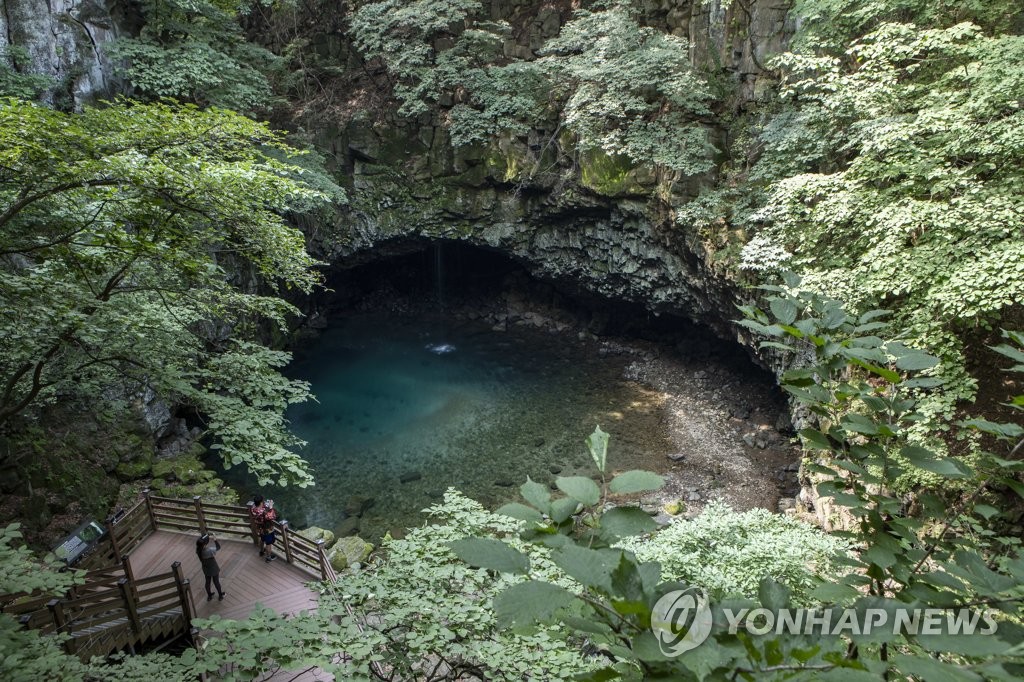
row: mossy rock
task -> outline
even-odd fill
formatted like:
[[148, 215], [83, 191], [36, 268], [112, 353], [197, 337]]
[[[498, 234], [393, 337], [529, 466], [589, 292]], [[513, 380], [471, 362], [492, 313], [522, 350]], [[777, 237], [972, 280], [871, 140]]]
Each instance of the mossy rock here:
[[150, 476], [153, 468], [151, 461], [137, 460], [136, 461], [122, 462], [117, 465], [115, 472], [120, 481], [129, 481], [136, 480]]
[[204, 483], [212, 480], [215, 476], [214, 472], [207, 469], [190, 447], [189, 451], [178, 456], [166, 459], [160, 459], [154, 462], [152, 473], [154, 479], [162, 479], [169, 482], [178, 482], [184, 484]]
[[504, 134], [496, 142], [492, 143], [484, 160], [484, 164], [489, 175], [500, 182], [513, 182], [522, 179], [523, 174], [529, 172], [536, 163], [529, 156], [527, 148], [510, 136]]
[[373, 545], [355, 535], [338, 539], [329, 556], [332, 567], [339, 572], [346, 570], [351, 564], [364, 562], [369, 556], [373, 549]]
[[299, 535], [315, 543], [320, 540], [324, 540], [324, 545], [325, 549], [331, 548], [334, 544], [336, 540], [335, 534], [332, 531], [315, 526], [298, 531]]
[[618, 197], [648, 194], [649, 190], [638, 178], [648, 176], [647, 172], [638, 172], [637, 166], [625, 155], [610, 155], [599, 149], [590, 149], [580, 153], [579, 157], [581, 180], [581, 184], [599, 194], [611, 197]]
[[672, 500], [664, 504], [663, 509], [665, 513], [671, 516], [678, 516], [686, 512], [686, 504], [680, 500]]

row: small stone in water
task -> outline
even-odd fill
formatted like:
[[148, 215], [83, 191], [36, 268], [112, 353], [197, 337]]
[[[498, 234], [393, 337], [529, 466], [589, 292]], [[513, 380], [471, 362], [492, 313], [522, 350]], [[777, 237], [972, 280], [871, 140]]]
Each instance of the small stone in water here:
[[549, 469], [550, 473], [555, 474], [560, 474], [562, 471], [562, 467], [561, 467], [557, 465], [553, 465], [549, 467]]
[[422, 472], [414, 471], [405, 473], [400, 476], [400, 483], [407, 483], [419, 480], [423, 477], [421, 473]]

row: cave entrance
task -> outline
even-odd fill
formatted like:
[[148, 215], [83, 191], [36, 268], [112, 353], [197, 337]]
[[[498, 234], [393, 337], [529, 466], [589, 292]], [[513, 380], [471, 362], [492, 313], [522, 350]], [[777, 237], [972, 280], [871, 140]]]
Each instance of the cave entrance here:
[[371, 539], [423, 522], [422, 509], [440, 502], [450, 486], [491, 508], [519, 498], [518, 488], [528, 478], [553, 487], [556, 476], [599, 476], [584, 443], [597, 424], [611, 435], [608, 462], [610, 470], [647, 469], [669, 475], [667, 489], [646, 501], [654, 513], [668, 500], [682, 500], [693, 513], [710, 497], [723, 495], [737, 507], [773, 506], [780, 493], [775, 471], [793, 459], [773, 451], [782, 438], [776, 426], [785, 407], [770, 377], [756, 368], [736, 344], [728, 345], [682, 317], [649, 315], [640, 305], [599, 299], [564, 282], [541, 281], [531, 275], [527, 265], [498, 252], [457, 243], [404, 242], [383, 247], [372, 260], [328, 273], [328, 292], [311, 302], [316, 333], [296, 342], [290, 375], [310, 382], [319, 401], [293, 407], [288, 414], [293, 428], [308, 444], [301, 454], [311, 463], [318, 484], [314, 489], [276, 492], [275, 497], [295, 526], [318, 525], [342, 535], [356, 533]]

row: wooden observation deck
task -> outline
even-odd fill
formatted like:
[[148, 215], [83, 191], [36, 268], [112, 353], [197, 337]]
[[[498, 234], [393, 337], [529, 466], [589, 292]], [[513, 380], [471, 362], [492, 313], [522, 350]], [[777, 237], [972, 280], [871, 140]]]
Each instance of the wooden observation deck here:
[[[268, 563], [257, 553], [257, 531], [252, 526], [248, 507], [204, 504], [199, 496], [190, 500], [157, 497], [144, 492], [142, 500], [132, 509], [106, 525], [106, 534], [79, 566], [88, 570], [86, 581], [60, 597], [37, 595], [0, 595], [0, 610], [17, 618], [24, 627], [67, 634], [66, 650], [87, 659], [181, 635], [192, 632], [192, 620], [217, 614], [230, 619], [244, 619], [258, 603], [286, 616], [316, 607], [317, 594], [306, 585], [312, 581], [336, 579], [321, 542], [313, 542], [290, 530], [287, 521], [275, 522], [279, 537], [274, 549], [279, 559]], [[217, 557], [225, 600], [206, 600], [204, 578], [194, 543], [201, 533], [214, 533], [222, 546]]]

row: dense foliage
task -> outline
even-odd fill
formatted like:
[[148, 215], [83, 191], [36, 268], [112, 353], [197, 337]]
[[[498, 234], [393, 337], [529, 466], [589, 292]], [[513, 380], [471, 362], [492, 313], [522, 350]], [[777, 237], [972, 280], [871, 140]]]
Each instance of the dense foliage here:
[[530, 129], [558, 124], [575, 134], [577, 150], [601, 149], [607, 155], [622, 155], [637, 163], [647, 163], [695, 175], [710, 169], [712, 149], [706, 128], [698, 119], [707, 115], [710, 93], [703, 80], [690, 69], [687, 41], [641, 25], [639, 12], [630, 2], [601, 3], [596, 9], [579, 9], [561, 31], [541, 49], [542, 59], [513, 59], [502, 50], [511, 30], [507, 23], [484, 21], [479, 0], [418, 0], [412, 3], [387, 0], [365, 3], [353, 14], [352, 29], [356, 45], [367, 58], [382, 61], [394, 79], [394, 93], [402, 102], [400, 114], [417, 115], [443, 104], [453, 143], [487, 142], [499, 133], [524, 134]]
[[663, 579], [699, 585], [717, 598], [736, 597], [756, 598], [761, 580], [767, 576], [789, 588], [796, 603], [808, 602], [808, 592], [819, 583], [819, 576], [830, 577], [836, 570], [835, 559], [846, 549], [842, 541], [805, 522], [757, 508], [743, 512], [736, 512], [720, 501], [711, 501], [695, 518], [678, 520], [649, 537], [626, 538], [620, 546], [633, 552], [641, 562], [657, 562], [661, 567]]
[[237, 20], [254, 4], [246, 0], [146, 0], [138, 7], [144, 21], [139, 35], [119, 39], [103, 47], [140, 96], [151, 98], [171, 97], [248, 113], [269, 109], [274, 101], [268, 75], [276, 70], [281, 60], [271, 52], [245, 39]]
[[[756, 235], [743, 250], [741, 267], [769, 273], [783, 266], [801, 273], [806, 284], [845, 302], [852, 312], [887, 306], [912, 344], [938, 354], [942, 364], [935, 371], [948, 381], [920, 407], [932, 432], [953, 416], [957, 401], [974, 398], [977, 383], [967, 372], [966, 344], [976, 331], [990, 329], [1002, 313], [1024, 301], [1024, 208], [1019, 188], [1024, 181], [1024, 110], [1024, 50], [1019, 3], [937, 3], [876, 0], [859, 4], [855, 12], [838, 2], [812, 0], [800, 3], [797, 11], [807, 19], [793, 50], [773, 61], [784, 77], [775, 111], [736, 153], [745, 155], [756, 145], [760, 158], [741, 177], [743, 199], [719, 193], [730, 218]], [[693, 208], [683, 211], [683, 219], [693, 219]]]
[[280, 326], [294, 309], [275, 294], [290, 288], [307, 291], [318, 281], [301, 233], [285, 224], [281, 213], [311, 205], [322, 196], [294, 178], [299, 169], [269, 156], [262, 147], [288, 152], [280, 137], [263, 126], [231, 112], [165, 104], [140, 105], [123, 102], [70, 115], [14, 99], [0, 105], [0, 292], [4, 333], [0, 339], [0, 422], [30, 413], [38, 405], [62, 396], [93, 398], [118, 394], [127, 402], [151, 389], [164, 399], [193, 407], [205, 419], [227, 466], [244, 464], [262, 480], [308, 484], [304, 463], [290, 448], [299, 443], [285, 428], [283, 413], [287, 404], [307, 398], [307, 386], [278, 374], [290, 356], [261, 345], [254, 332], [260, 319]]

